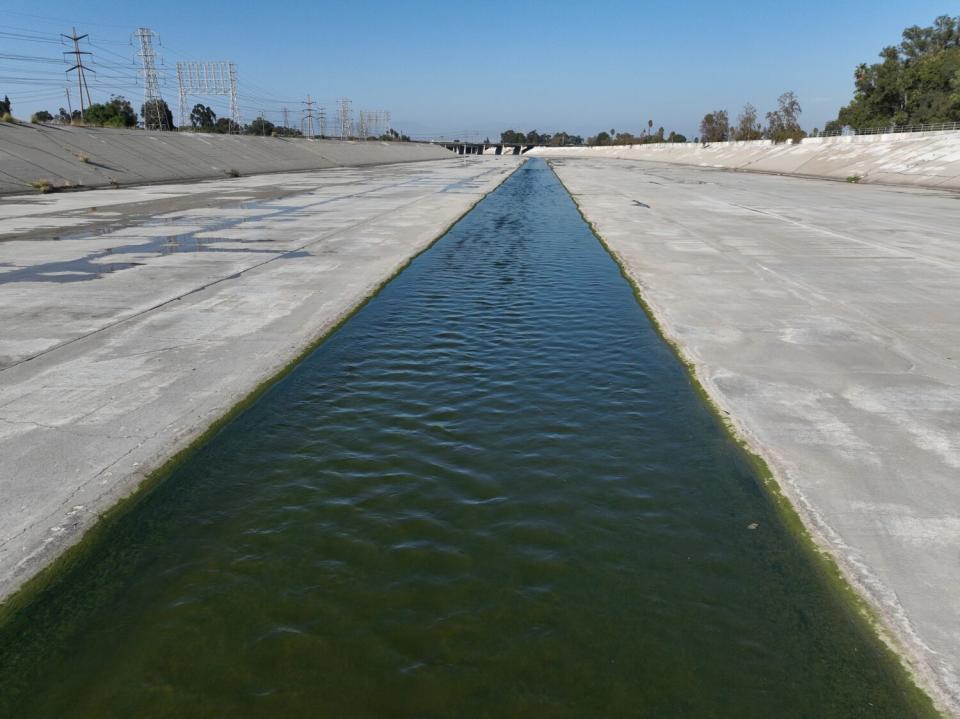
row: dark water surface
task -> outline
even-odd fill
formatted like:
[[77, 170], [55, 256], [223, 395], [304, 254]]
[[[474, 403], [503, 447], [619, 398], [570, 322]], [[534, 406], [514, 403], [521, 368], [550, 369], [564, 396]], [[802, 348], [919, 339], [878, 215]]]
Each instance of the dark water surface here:
[[697, 397], [683, 369], [652, 328], [618, 269], [582, 221], [568, 195], [544, 163], [532, 160], [522, 168], [291, 373], [100, 536], [77, 564], [0, 630], [0, 715], [23, 717], [910, 717], [927, 714], [926, 705], [785, 531], [743, 458]]

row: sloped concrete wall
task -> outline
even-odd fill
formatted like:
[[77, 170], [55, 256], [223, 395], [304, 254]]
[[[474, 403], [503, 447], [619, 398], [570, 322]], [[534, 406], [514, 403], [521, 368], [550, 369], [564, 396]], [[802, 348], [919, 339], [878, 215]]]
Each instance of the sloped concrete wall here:
[[219, 178], [232, 171], [245, 175], [269, 172], [292, 171], [449, 158], [453, 154], [438, 146], [414, 143], [364, 142], [202, 134], [0, 123], [0, 194], [28, 191], [32, 181], [45, 180], [56, 186], [102, 187], [157, 182]]
[[698, 166], [841, 179], [857, 176], [864, 182], [960, 189], [960, 131], [932, 133], [911, 133], [805, 139], [797, 144], [774, 144], [770, 141], [730, 142], [708, 144], [656, 144], [608, 147], [533, 148], [527, 155], [547, 157], [603, 157], [655, 161]]

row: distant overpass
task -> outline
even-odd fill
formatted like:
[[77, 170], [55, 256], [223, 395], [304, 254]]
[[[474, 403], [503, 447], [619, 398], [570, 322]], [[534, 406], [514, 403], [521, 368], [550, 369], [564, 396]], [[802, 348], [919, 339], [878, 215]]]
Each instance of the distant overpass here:
[[451, 140], [431, 140], [430, 143], [441, 146], [457, 154], [466, 155], [470, 154], [521, 155], [535, 147], [534, 143], [475, 142]]

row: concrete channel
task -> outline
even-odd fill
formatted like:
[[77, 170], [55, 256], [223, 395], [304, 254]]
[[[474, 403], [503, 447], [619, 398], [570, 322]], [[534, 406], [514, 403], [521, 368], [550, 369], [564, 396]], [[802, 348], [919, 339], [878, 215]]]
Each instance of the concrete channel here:
[[[0, 715], [76, 717], [135, 714], [260, 716], [622, 716], [933, 717], [932, 707], [855, 609], [845, 591], [765, 495], [755, 471], [692, 386], [687, 374], [637, 303], [635, 295], [546, 163], [530, 160], [261, 397], [95, 534], [82, 553], [0, 629]], [[29, 277], [65, 278], [63, 264], [45, 264]], [[183, 235], [178, 247], [195, 261], [201, 255]], [[304, 258], [293, 252], [283, 260], [295, 266]]]
[[[951, 191], [869, 186], [680, 166], [703, 162], [701, 153], [674, 163], [560, 152], [552, 166], [635, 285], [664, 334], [691, 366], [706, 392], [733, 428], [765, 462], [812, 534], [882, 620], [886, 635], [943, 710], [960, 717], [960, 519], [960, 326], [956, 320], [960, 299], [960, 196]], [[9, 197], [0, 201], [0, 475], [0, 598], [7, 597], [79, 539], [101, 514], [344, 318], [519, 165], [523, 159], [503, 156], [283, 174], [36, 197]], [[956, 174], [940, 153], [908, 182], [952, 188]], [[875, 181], [895, 183], [898, 170], [882, 166]]]

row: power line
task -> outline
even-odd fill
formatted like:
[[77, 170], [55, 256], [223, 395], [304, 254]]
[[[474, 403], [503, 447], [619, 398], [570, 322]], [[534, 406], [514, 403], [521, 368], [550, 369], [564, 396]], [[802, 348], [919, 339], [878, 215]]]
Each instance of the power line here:
[[[171, 124], [167, 112], [158, 112], [164, 105], [163, 96], [180, 91], [182, 125], [188, 125], [186, 95], [209, 94], [197, 88], [185, 87], [181, 65], [197, 62], [178, 62], [176, 79], [172, 67], [163, 68], [158, 34], [148, 28], [139, 28], [133, 34], [136, 50], [123, 50], [120, 46], [130, 47], [133, 43], [107, 39], [91, 40], [89, 33], [78, 34], [74, 26], [70, 35], [44, 29], [47, 23], [38, 21], [33, 29], [0, 22], [0, 82], [23, 87], [24, 92], [17, 94], [30, 101], [46, 101], [64, 92], [63, 78], [55, 66], [64, 61], [71, 88], [69, 104], [79, 98], [80, 112], [86, 116], [92, 103], [92, 93], [114, 93], [129, 97], [142, 93], [144, 106], [161, 129]], [[286, 97], [286, 93], [244, 79], [245, 93], [239, 94], [236, 65], [232, 63], [215, 63], [222, 66], [217, 73], [221, 81], [214, 94], [222, 96], [225, 102], [215, 101], [214, 106], [232, 118], [229, 132], [237, 132], [242, 126], [241, 113], [267, 115], [292, 130], [298, 124], [295, 107], [301, 107], [304, 131], [311, 137], [332, 135], [343, 138], [377, 136], [390, 124], [389, 113], [381, 111], [356, 111], [347, 97], [321, 101], [308, 94], [309, 104]], [[43, 56], [50, 44], [67, 45], [62, 58]], [[189, 57], [164, 43], [163, 53], [180, 59]], [[8, 17], [5, 10], [0, 12], [0, 19], [9, 19], [13, 24], [34, 22]], [[11, 13], [26, 18], [44, 18], [52, 22], [52, 17], [28, 13]], [[88, 23], [96, 28], [107, 26], [103, 23]], [[329, 118], [323, 104], [332, 108]], [[82, 50], [84, 41], [89, 50]], [[143, 112], [145, 124], [148, 112]]]

